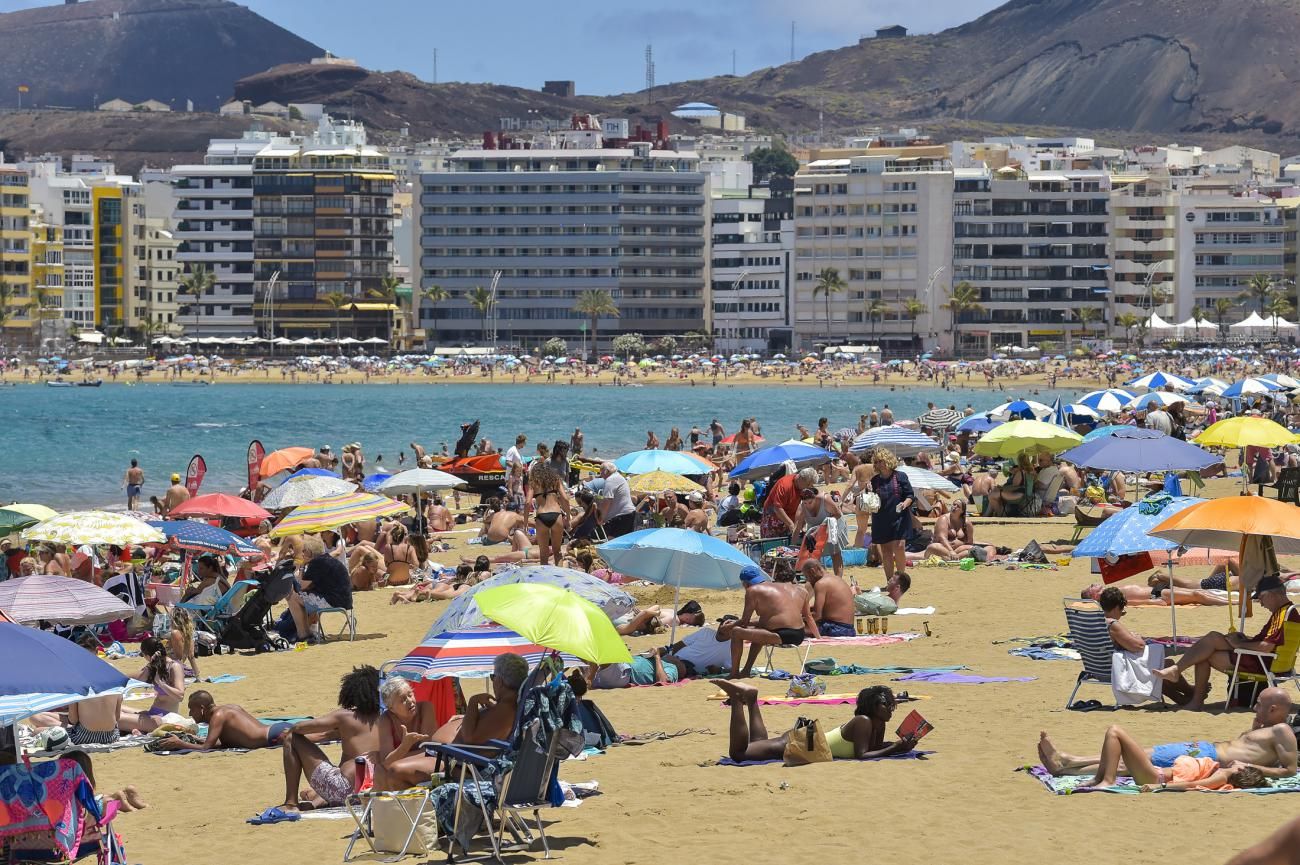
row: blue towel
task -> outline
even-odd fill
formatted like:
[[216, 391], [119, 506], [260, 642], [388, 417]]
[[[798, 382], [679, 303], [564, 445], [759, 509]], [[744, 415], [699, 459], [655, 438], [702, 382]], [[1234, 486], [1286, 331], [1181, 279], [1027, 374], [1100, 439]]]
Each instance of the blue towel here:
[[[920, 751], [914, 750], [901, 754], [897, 754], [860, 761], [853, 758], [836, 758], [834, 762], [872, 762], [876, 760], [901, 760], [924, 759], [936, 752], [932, 751]], [[780, 764], [784, 761], [779, 759], [750, 761], [735, 761], [728, 757], [724, 757], [716, 763], [721, 766], [737, 766], [744, 767], [762, 765]]]
[[216, 684], [224, 684], [237, 682], [246, 678], [244, 675], [228, 674], [221, 674], [216, 676], [210, 677], [205, 680], [207, 683]]

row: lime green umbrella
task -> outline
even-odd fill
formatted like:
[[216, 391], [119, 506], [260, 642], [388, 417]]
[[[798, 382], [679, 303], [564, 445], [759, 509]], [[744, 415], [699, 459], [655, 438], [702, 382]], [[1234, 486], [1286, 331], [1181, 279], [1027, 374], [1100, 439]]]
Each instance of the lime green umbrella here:
[[1038, 420], [1017, 420], [1000, 425], [987, 433], [975, 444], [975, 453], [984, 456], [1013, 459], [1025, 452], [1045, 452], [1056, 454], [1082, 443], [1082, 436], [1066, 428]]
[[39, 504], [20, 504], [16, 503], [0, 508], [0, 534], [6, 534], [24, 529], [57, 515], [56, 511]]
[[574, 593], [552, 585], [536, 583], [520, 583], [491, 588], [478, 592], [475, 599], [483, 616], [514, 631], [537, 645], [569, 654], [592, 663], [631, 663], [631, 654], [606, 613], [597, 606]]

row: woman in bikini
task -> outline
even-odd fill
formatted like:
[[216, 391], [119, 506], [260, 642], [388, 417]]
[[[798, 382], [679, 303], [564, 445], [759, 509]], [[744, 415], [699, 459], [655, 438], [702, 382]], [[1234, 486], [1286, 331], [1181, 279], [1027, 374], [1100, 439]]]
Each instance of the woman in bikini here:
[[558, 561], [563, 545], [565, 532], [568, 528], [570, 503], [560, 477], [548, 467], [543, 465], [535, 470], [533, 476], [533, 495], [536, 538], [539, 550], [539, 562], [544, 565], [550, 563], [552, 558]]
[[141, 652], [148, 660], [145, 666], [137, 673], [136, 678], [153, 686], [155, 693], [154, 703], [146, 712], [140, 713], [124, 710], [120, 714], [118, 725], [120, 730], [147, 733], [159, 727], [161, 716], [171, 713], [178, 713], [185, 690], [184, 670], [181, 664], [169, 658], [165, 644], [156, 638], [150, 637], [141, 642]]
[[382, 531], [376, 548], [384, 555], [388, 573], [386, 584], [390, 586], [403, 586], [411, 583], [411, 571], [418, 566], [414, 546], [409, 542], [406, 527], [394, 523], [385, 535]]
[[42, 574], [52, 575], [67, 576], [67, 572], [62, 567], [56, 557], [53, 548], [47, 545], [43, 545], [38, 548], [38, 556], [40, 564], [40, 570]]

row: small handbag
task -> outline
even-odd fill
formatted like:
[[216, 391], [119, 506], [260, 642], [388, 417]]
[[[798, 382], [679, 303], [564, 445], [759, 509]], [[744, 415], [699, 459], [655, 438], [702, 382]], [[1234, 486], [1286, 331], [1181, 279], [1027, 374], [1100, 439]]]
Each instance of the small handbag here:
[[862, 493], [860, 497], [860, 511], [873, 514], [878, 512], [882, 505], [881, 500], [878, 494], [870, 489]]

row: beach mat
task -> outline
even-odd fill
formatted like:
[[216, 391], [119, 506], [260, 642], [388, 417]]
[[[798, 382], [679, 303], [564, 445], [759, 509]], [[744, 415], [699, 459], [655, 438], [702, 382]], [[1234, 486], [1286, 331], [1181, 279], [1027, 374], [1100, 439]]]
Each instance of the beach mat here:
[[[906, 753], [874, 758], [870, 760], [857, 760], [853, 758], [837, 758], [832, 762], [862, 763], [884, 760], [924, 760], [936, 752], [932, 751], [918, 751], [914, 750]], [[755, 761], [735, 761], [728, 757], [724, 757], [710, 765], [743, 767], [778, 764], [782, 764], [783, 760], [778, 759]]]
[[[1139, 786], [1130, 777], [1118, 776], [1117, 784], [1107, 787], [1087, 787], [1079, 788], [1093, 776], [1087, 775], [1072, 775], [1054, 776], [1042, 765], [1020, 767], [1017, 771], [1026, 772], [1054, 794], [1061, 795], [1097, 792], [1139, 795]], [[1223, 790], [1161, 791], [1166, 793], [1175, 792], [1194, 792], [1224, 794], [1243, 793], [1262, 795], [1280, 793], [1300, 792], [1300, 776], [1292, 776], [1287, 778], [1270, 779], [1267, 787], [1242, 790]]]
[[[858, 693], [833, 693], [807, 697], [792, 697], [780, 695], [766, 696], [759, 696], [758, 701], [759, 705], [778, 705], [793, 706], [809, 704], [831, 705], [848, 704], [856, 704]], [[729, 698], [725, 692], [720, 691], [706, 698], [727, 706]], [[931, 699], [929, 696], [909, 694], [907, 699], [899, 702], [906, 702]]]
[[154, 738], [146, 733], [138, 736], [121, 736], [116, 742], [104, 744], [90, 744], [74, 745], [70, 744], [65, 748], [55, 751], [43, 751], [28, 752], [27, 756], [41, 759], [56, 758], [72, 750], [78, 750], [88, 754], [103, 754], [125, 749], [142, 747]]
[[938, 673], [915, 673], [897, 678], [892, 681], [920, 682], [950, 684], [957, 684], [974, 685], [990, 683], [1025, 682], [1035, 681], [1037, 677], [989, 677], [948, 672]]
[[894, 644], [908, 641], [922, 637], [920, 633], [905, 632], [897, 634], [877, 635], [858, 635], [850, 637], [822, 637], [812, 638], [807, 641], [813, 644], [818, 644], [846, 646], [876, 646]]
[[1066, 648], [1053, 648], [1024, 647], [1009, 649], [1007, 654], [1038, 660], [1050, 661], [1059, 660], [1070, 660], [1077, 661], [1081, 660], [1081, 656], [1077, 650]]

